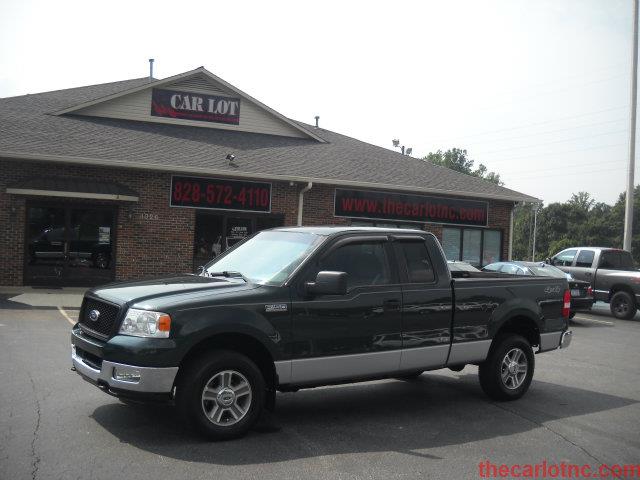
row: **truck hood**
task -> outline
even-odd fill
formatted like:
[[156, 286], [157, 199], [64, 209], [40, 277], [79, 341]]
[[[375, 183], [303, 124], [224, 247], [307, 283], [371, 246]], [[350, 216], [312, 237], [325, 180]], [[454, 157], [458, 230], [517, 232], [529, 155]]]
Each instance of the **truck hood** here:
[[119, 304], [140, 304], [159, 298], [166, 299], [173, 296], [193, 293], [210, 291], [218, 293], [229, 293], [256, 288], [257, 285], [249, 284], [238, 278], [215, 278], [192, 275], [182, 275], [174, 277], [154, 279], [139, 281], [114, 283], [92, 289], [88, 293], [92, 296], [101, 298]]

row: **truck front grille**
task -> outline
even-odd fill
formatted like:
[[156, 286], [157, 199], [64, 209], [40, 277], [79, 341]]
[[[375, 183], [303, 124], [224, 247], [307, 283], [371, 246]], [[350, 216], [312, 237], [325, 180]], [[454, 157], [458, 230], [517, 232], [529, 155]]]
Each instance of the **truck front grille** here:
[[79, 322], [82, 329], [88, 334], [103, 339], [109, 338], [114, 333], [114, 328], [119, 316], [120, 308], [112, 304], [90, 298], [85, 298], [80, 314]]

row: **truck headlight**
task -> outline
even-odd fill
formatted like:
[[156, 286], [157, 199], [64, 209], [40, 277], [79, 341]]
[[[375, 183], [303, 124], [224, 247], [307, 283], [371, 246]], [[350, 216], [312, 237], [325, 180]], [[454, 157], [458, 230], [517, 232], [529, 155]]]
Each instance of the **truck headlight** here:
[[129, 308], [119, 330], [120, 334], [143, 337], [162, 338], [168, 338], [171, 324], [171, 317], [165, 313]]

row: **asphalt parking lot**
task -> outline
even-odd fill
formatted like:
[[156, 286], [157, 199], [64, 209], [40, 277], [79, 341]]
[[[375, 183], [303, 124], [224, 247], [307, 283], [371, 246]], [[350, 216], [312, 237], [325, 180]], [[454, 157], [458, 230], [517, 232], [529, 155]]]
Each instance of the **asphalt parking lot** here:
[[58, 308], [25, 305], [8, 300], [5, 294], [0, 302], [0, 479], [206, 479], [211, 478], [240, 479], [460, 478], [479, 478], [478, 463], [485, 460], [497, 463], [565, 462], [590, 465], [637, 463], [640, 455], [640, 318], [630, 321], [613, 320], [602, 305], [589, 315], [578, 315], [573, 325], [574, 338], [570, 349], [537, 356], [536, 373], [529, 394], [515, 403], [494, 403], [482, 394], [477, 379], [477, 367], [467, 366], [460, 374], [444, 370], [423, 374], [416, 382], [381, 381], [279, 394], [274, 428], [258, 429], [241, 440], [208, 444], [184, 428], [169, 407], [130, 407], [98, 390], [70, 371], [69, 318], [77, 314], [74, 304]]

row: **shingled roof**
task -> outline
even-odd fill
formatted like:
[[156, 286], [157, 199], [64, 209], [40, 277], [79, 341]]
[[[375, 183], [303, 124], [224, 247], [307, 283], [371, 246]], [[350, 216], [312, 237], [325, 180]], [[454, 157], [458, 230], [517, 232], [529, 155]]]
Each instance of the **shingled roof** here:
[[[224, 130], [84, 116], [72, 114], [56, 115], [52, 113], [86, 102], [150, 84], [146, 77], [116, 82], [0, 99], [0, 158], [23, 159], [167, 171], [171, 172], [304, 182], [311, 181], [324, 184], [507, 200], [533, 202], [538, 199], [472, 176], [466, 175], [379, 147], [324, 129], [294, 122], [325, 141]], [[236, 166], [230, 166], [225, 157], [230, 153], [234, 153]]]

